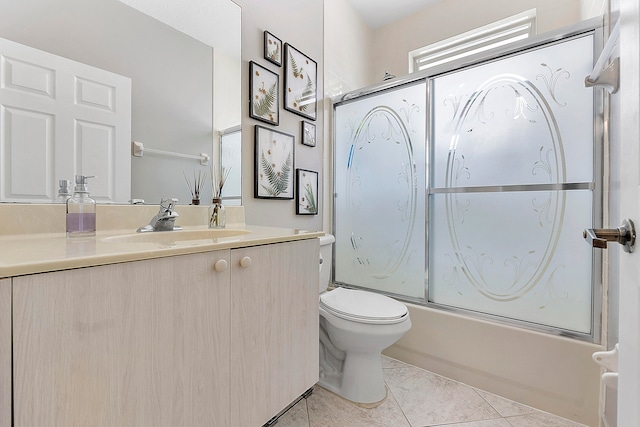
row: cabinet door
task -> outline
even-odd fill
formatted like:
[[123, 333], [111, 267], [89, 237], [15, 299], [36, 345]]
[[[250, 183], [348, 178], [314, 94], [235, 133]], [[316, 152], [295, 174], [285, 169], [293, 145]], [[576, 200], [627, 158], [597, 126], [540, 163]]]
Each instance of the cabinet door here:
[[228, 250], [19, 277], [14, 279], [14, 408], [15, 427], [72, 426], [165, 427], [229, 426], [229, 269], [219, 273], [214, 267], [219, 259], [228, 260]]
[[304, 240], [235, 250], [231, 251], [232, 278], [231, 365], [231, 400], [232, 426], [253, 427], [261, 426], [317, 382], [319, 369], [318, 306], [318, 280], [319, 244], [317, 239]]
[[11, 371], [11, 279], [0, 279], [0, 427], [11, 427], [12, 386]]

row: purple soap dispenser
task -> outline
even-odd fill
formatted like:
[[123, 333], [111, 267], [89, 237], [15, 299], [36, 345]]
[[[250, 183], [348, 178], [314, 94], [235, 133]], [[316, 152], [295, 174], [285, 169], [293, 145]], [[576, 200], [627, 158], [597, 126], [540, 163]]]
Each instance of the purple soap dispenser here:
[[75, 180], [74, 195], [67, 200], [66, 207], [66, 227], [67, 237], [84, 237], [95, 236], [96, 228], [96, 201], [90, 197], [87, 185], [88, 178], [93, 178], [93, 176], [76, 175]]

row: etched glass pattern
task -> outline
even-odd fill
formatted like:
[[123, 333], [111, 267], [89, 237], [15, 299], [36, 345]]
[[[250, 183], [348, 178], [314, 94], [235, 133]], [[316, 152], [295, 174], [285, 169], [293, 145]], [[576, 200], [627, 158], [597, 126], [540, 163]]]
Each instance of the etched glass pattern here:
[[396, 88], [376, 95], [338, 105], [335, 109], [335, 237], [335, 282], [425, 299], [425, 160], [426, 82]]
[[592, 249], [582, 241], [582, 229], [593, 222], [594, 158], [593, 91], [584, 87], [584, 76], [590, 73], [593, 62], [593, 36], [588, 35], [431, 79], [432, 139], [429, 191], [429, 260], [428, 285], [430, 302], [589, 334], [592, 326]]

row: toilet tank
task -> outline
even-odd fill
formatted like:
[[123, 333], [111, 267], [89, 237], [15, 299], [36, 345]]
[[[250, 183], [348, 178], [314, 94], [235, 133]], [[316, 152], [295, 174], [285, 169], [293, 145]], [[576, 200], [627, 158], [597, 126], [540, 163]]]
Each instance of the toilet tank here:
[[334, 235], [326, 234], [323, 236], [319, 237], [320, 247], [319, 286], [319, 293], [326, 291], [330, 283], [332, 267], [332, 250], [335, 240]]

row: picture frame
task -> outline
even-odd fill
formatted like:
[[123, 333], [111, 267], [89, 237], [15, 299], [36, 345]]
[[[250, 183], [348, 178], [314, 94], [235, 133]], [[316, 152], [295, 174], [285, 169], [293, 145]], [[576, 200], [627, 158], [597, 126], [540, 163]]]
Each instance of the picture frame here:
[[255, 154], [254, 197], [266, 199], [294, 199], [294, 186], [295, 136], [262, 126], [255, 125]]
[[309, 57], [289, 44], [285, 42], [284, 53], [285, 72], [284, 77], [284, 106], [285, 110], [292, 112], [301, 116], [315, 121], [317, 117], [317, 63]]
[[275, 126], [279, 125], [279, 75], [260, 65], [253, 61], [250, 61], [250, 83], [249, 81], [250, 89], [250, 117]]
[[277, 37], [268, 31], [266, 29], [264, 32], [264, 59], [269, 61], [278, 66], [282, 66], [282, 41]]
[[304, 169], [296, 169], [296, 215], [318, 215], [318, 172]]
[[313, 123], [306, 121], [301, 121], [301, 144], [312, 147], [316, 147], [316, 127]]

